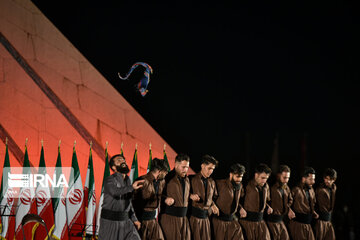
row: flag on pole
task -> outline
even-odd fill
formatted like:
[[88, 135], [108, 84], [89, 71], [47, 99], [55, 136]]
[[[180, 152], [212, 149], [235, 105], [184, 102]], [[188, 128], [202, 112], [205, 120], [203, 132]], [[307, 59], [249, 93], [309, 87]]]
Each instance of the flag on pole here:
[[151, 144], [150, 142], [149, 149], [149, 160], [147, 169], [147, 173], [150, 171], [152, 162], [152, 155]]
[[15, 224], [14, 226], [15, 221], [13, 221], [12, 228], [10, 226], [9, 228], [10, 220], [15, 218], [7, 216], [13, 214], [14, 211], [13, 207], [15, 199], [12, 190], [12, 188], [8, 186], [8, 174], [11, 173], [10, 169], [10, 165], [7, 140], [6, 138], [6, 146], [4, 163], [3, 168], [3, 174], [1, 184], [1, 195], [0, 202], [1, 206], [5, 208], [0, 210], [3, 211], [3, 216], [1, 216], [1, 229], [2, 229], [0, 237], [2, 239], [9, 239], [9, 234], [11, 233], [13, 239], [13, 235]]
[[164, 144], [164, 150], [163, 148], [164, 157], [164, 161], [165, 161], [168, 168], [168, 171], [170, 171], [170, 167], [167, 156], [166, 151], [166, 144]]
[[121, 144], [121, 149], [120, 154], [123, 155], [123, 141]]
[[90, 143], [90, 149], [88, 165], [86, 178], [85, 183], [84, 194], [85, 198], [84, 199], [85, 203], [86, 217], [86, 234], [95, 236], [96, 230], [96, 197], [95, 193], [94, 174], [93, 165], [92, 152], [91, 147], [92, 149], [92, 143]]
[[66, 201], [67, 218], [70, 236], [77, 235], [81, 233], [85, 223], [84, 195], [81, 177], [77, 159], [75, 148], [75, 143], [73, 149], [72, 162], [72, 166], [69, 184]]
[[134, 155], [132, 163], [130, 173], [130, 177], [129, 175], [131, 183], [133, 183], [138, 177], [138, 166], [137, 149], [137, 143], [136, 145]]
[[[59, 188], [54, 188], [54, 194], [53, 203], [54, 215], [55, 227], [53, 232], [52, 237], [58, 240], [69, 240], [69, 234], [67, 222], [66, 210], [66, 206], [65, 189], [62, 187], [57, 187]], [[55, 173], [57, 183], [62, 173], [62, 167], [60, 149], [60, 143], [59, 141], [58, 153], [56, 165], [56, 171]]]
[[[48, 229], [50, 236], [55, 226], [54, 223], [54, 218], [53, 209], [50, 190], [49, 187], [42, 186], [39, 184], [36, 188], [35, 194], [36, 198], [37, 209], [37, 213], [44, 221]], [[47, 239], [47, 233], [45, 228], [43, 227], [38, 228], [39, 224], [38, 222], [33, 228], [33, 232], [35, 237], [34, 239]], [[38, 174], [42, 174], [45, 176], [46, 172], [47, 174], [44, 156], [43, 142], [42, 141], [41, 152]]]
[[[30, 213], [32, 214], [36, 214], [37, 212], [35, 197], [35, 192], [34, 188], [25, 186], [23, 187], [22, 187], [19, 194], [18, 207], [16, 214], [15, 237], [17, 239], [22, 239], [24, 238], [21, 225], [22, 220], [25, 215]], [[26, 140], [23, 168], [23, 174], [28, 175], [32, 174], [31, 173], [30, 168], [30, 163], [28, 155], [27, 146], [27, 142]], [[27, 239], [32, 239], [32, 227], [35, 225], [30, 223], [24, 227], [25, 237]]]
[[104, 184], [105, 180], [109, 175], [110, 177], [109, 159], [108, 155], [108, 151], [107, 147], [108, 145], [106, 142], [105, 157], [105, 164], [103, 180], [102, 185], [101, 194], [100, 198], [99, 203], [97, 214], [97, 222], [96, 235], [98, 235], [100, 226], [100, 219], [102, 206], [104, 195]]

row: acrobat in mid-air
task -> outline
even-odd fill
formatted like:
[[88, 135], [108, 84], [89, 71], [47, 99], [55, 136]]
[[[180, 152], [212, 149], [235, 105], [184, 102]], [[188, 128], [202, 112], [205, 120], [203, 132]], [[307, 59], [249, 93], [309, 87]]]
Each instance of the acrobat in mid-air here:
[[147, 88], [150, 81], [150, 74], [154, 73], [150, 65], [146, 63], [142, 62], [136, 62], [135, 65], [134, 63], [125, 77], [122, 77], [119, 72], [118, 74], [119, 78], [123, 80], [128, 80], [128, 79], [130, 75], [138, 66], [142, 66], [145, 68], [144, 75], [141, 79], [137, 85], [137, 88], [140, 92], [143, 97], [147, 94], [148, 91]]

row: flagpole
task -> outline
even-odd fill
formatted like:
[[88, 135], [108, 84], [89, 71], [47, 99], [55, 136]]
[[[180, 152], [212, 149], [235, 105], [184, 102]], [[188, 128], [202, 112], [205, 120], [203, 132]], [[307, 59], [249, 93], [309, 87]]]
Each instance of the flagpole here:
[[[29, 226], [23, 232], [21, 226], [22, 220], [25, 215], [29, 213], [36, 213], [37, 211], [36, 201], [35, 196], [35, 190], [32, 188], [28, 186], [22, 186], [19, 195], [21, 199], [21, 197], [26, 196], [27, 199], [29, 204], [19, 204], [16, 212], [15, 223], [15, 238], [17, 239], [21, 239], [26, 237], [24, 236], [30, 237], [32, 234], [32, 227], [34, 226]], [[35, 173], [35, 169], [31, 172], [29, 159], [28, 152], [27, 148], [28, 138], [26, 138], [25, 143], [25, 149], [23, 167], [23, 174], [26, 174]]]
[[[60, 187], [55, 190], [54, 195], [53, 207], [54, 217], [54, 224], [55, 226], [52, 233], [55, 239], [69, 240], [69, 230], [67, 224], [67, 216], [65, 202], [66, 200], [65, 195], [66, 195], [65, 191], [63, 187]], [[56, 179], [59, 179], [60, 175], [61, 173], [62, 175], [61, 152], [61, 140], [59, 140], [58, 147], [58, 154], [56, 164]]]
[[147, 169], [147, 173], [150, 171], [152, 162], [152, 148], [151, 150], [152, 145], [150, 141], [149, 148], [149, 159]]
[[[55, 219], [53, 211], [53, 207], [52, 202], [50, 188], [45, 186], [37, 185], [35, 190], [36, 206], [36, 211], [39, 216], [43, 219], [49, 229], [45, 228], [38, 228], [39, 225], [35, 225], [32, 230], [32, 237], [35, 239], [49, 239], [51, 234], [55, 227]], [[45, 161], [44, 146], [44, 141], [45, 140], [41, 139], [41, 149], [39, 165], [38, 172], [40, 174], [47, 174]], [[38, 203], [39, 196], [46, 196], [44, 201], [39, 201]]]
[[71, 229], [75, 226], [85, 225], [85, 215], [84, 200], [83, 195], [84, 197], [84, 192], [81, 177], [81, 175], [78, 163], [76, 151], [75, 147], [76, 145], [76, 139], [74, 145], [72, 156], [72, 166], [71, 173], [74, 173], [70, 177], [69, 187], [67, 192], [66, 205], [67, 217], [69, 218], [67, 219], [70, 235], [73, 230], [75, 232], [79, 230]]
[[138, 166], [137, 151], [138, 145], [136, 142], [135, 146], [135, 150], [132, 163], [131, 166], [130, 174], [129, 175], [131, 183], [133, 183], [136, 178], [137, 180], [138, 176]]
[[170, 171], [170, 166], [167, 158], [166, 151], [166, 145], [164, 142], [163, 151], [164, 156], [163, 154], [164, 161], [166, 161], [166, 164], [168, 168], [168, 171]]
[[110, 172], [108, 154], [108, 143], [106, 140], [105, 157], [105, 164], [103, 180], [100, 194], [100, 198], [98, 207], [97, 216], [96, 226], [97, 225], [96, 231], [96, 235], [98, 235], [100, 226], [100, 218], [102, 206], [104, 195], [104, 184], [105, 180], [109, 175], [110, 177]]
[[95, 197], [95, 185], [93, 169], [92, 148], [94, 142], [90, 141], [90, 148], [88, 165], [85, 183], [84, 189], [85, 217], [85, 222], [86, 230], [84, 233], [85, 236], [90, 235], [95, 236], [96, 232], [95, 226], [96, 224], [96, 214], [95, 216], [96, 208], [96, 201], [94, 205]]

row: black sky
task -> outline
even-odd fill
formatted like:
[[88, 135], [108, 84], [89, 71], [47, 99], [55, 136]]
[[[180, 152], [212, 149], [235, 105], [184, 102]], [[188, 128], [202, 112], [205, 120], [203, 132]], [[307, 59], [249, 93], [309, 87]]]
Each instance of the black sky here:
[[[360, 29], [358, 9], [352, 2], [340, 1], [278, 3], [273, 1], [236, 4], [205, 5], [182, 3], [163, 3], [151, 4], [145, 1], [123, 1], [119, 4], [98, 1], [75, 6], [70, 3], [36, 0], [32, 0], [40, 9], [79, 50], [120, 92], [176, 151], [188, 153], [192, 159], [191, 165], [195, 170], [199, 169], [198, 160], [206, 153], [214, 155], [221, 163], [216, 176], [223, 177], [231, 163], [237, 161], [244, 162], [249, 151], [251, 169], [259, 162], [270, 163], [273, 147], [272, 142], [277, 131], [280, 136], [280, 162], [286, 163], [292, 167], [296, 176], [301, 156], [300, 144], [303, 137], [307, 133], [308, 163], [321, 173], [325, 167], [335, 167], [339, 173], [340, 192], [347, 201], [358, 201], [358, 196], [351, 191], [352, 176], [359, 171], [353, 165], [360, 160], [359, 148], [360, 144], [359, 83]], [[126, 73], [132, 64], [138, 61], [148, 62], [153, 68], [148, 95], [143, 99], [133, 86], [142, 75], [142, 69], [137, 69], [130, 82], [117, 79], [117, 72]]]

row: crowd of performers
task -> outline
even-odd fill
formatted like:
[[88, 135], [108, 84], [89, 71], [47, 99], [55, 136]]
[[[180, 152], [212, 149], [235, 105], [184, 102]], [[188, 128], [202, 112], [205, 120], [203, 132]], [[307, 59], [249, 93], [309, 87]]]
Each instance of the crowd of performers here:
[[305, 167], [300, 183], [290, 190], [288, 183], [290, 176], [290, 168], [284, 164], [279, 167], [276, 183], [270, 187], [267, 182], [272, 170], [265, 164], [259, 164], [256, 168], [253, 177], [245, 187], [241, 182], [245, 172], [245, 167], [238, 163], [232, 165], [226, 178], [219, 180], [213, 180], [211, 176], [218, 163], [214, 157], [207, 155], [202, 158], [201, 169], [196, 175], [187, 176], [190, 159], [186, 154], [178, 154], [175, 159], [175, 168], [169, 172], [165, 160], [153, 158], [150, 171], [132, 183], [127, 175], [129, 171], [123, 155], [116, 155], [111, 158], [109, 164], [114, 173], [105, 180], [104, 187], [104, 198], [101, 215], [99, 234], [99, 239], [103, 240], [112, 239], [129, 239], [204, 240], [208, 239], [225, 240], [229, 239], [268, 240], [288, 240], [335, 239], [334, 229], [331, 222], [331, 216], [334, 206], [336, 187], [334, 183], [337, 177], [336, 170], [328, 168], [324, 171], [323, 181], [316, 190], [312, 187], [315, 182], [315, 170], [310, 167]]

